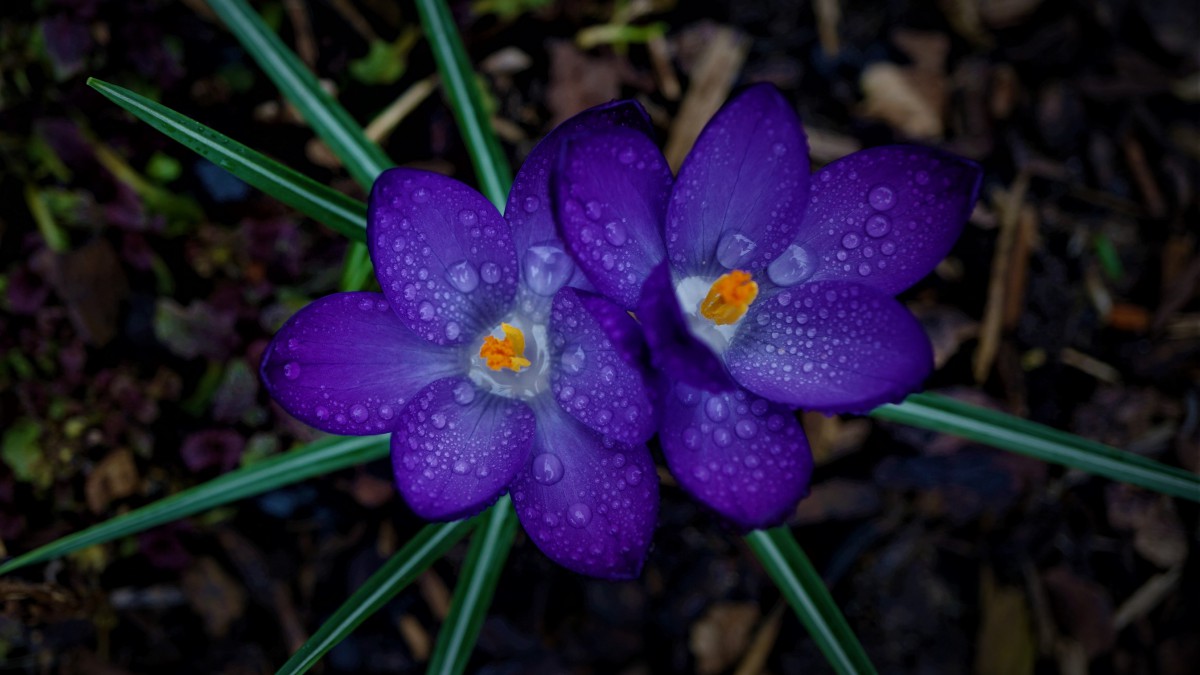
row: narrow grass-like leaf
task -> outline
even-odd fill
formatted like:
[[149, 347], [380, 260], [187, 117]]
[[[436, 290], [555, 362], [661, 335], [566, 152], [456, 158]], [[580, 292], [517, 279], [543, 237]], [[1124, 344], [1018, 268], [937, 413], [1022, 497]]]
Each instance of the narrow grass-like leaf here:
[[1114, 480], [1133, 484], [1166, 494], [1200, 502], [1200, 476], [1180, 468], [1172, 467], [1132, 453], [1003, 413], [962, 402], [937, 394], [921, 393], [912, 395], [900, 404], [881, 406], [870, 413], [873, 417], [955, 435], [1030, 457], [1078, 469]]
[[435, 56], [442, 82], [457, 123], [476, 170], [481, 192], [502, 211], [512, 182], [511, 170], [492, 127], [478, 82], [460, 38], [451, 13], [444, 0], [417, 0], [417, 6], [425, 33]]
[[369, 190], [378, 174], [394, 165], [380, 147], [368, 139], [360, 126], [336, 100], [321, 87], [316, 77], [296, 54], [287, 47], [245, 0], [209, 0], [209, 5], [286, 98], [292, 103], [314, 131], [329, 147], [359, 184]]
[[146, 123], [256, 188], [351, 239], [365, 242], [366, 205], [315, 181], [169, 108], [126, 89], [90, 77], [87, 84]]
[[238, 500], [259, 495], [309, 478], [384, 457], [389, 453], [388, 436], [366, 436], [362, 437], [329, 437], [314, 442], [303, 448], [285, 453], [223, 475], [207, 482], [57, 540], [0, 565], [0, 575], [19, 568], [57, 558], [80, 549], [137, 533]]
[[768, 530], [757, 530], [745, 536], [747, 542], [776, 584], [834, 670], [843, 675], [876, 673], [875, 669], [829, 593], [822, 579], [787, 528], [781, 527]]
[[509, 497], [505, 496], [483, 515], [483, 519], [472, 538], [472, 543], [460, 574], [452, 599], [449, 613], [439, 630], [436, 643], [426, 673], [444, 675], [464, 673], [515, 536], [517, 519]]
[[287, 662], [277, 671], [277, 675], [297, 675], [306, 671], [364, 621], [381, 608], [464, 536], [484, 516], [478, 516], [472, 519], [428, 525], [395, 554], [340, 606]]

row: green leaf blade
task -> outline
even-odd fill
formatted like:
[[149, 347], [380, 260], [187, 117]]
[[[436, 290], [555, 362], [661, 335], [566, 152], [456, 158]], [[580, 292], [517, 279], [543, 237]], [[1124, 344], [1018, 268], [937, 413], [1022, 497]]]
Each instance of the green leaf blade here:
[[315, 181], [216, 131], [169, 108], [121, 87], [90, 77], [88, 85], [147, 124], [221, 167], [245, 182], [355, 241], [366, 241], [366, 208], [364, 204]]
[[256, 496], [312, 477], [388, 456], [390, 446], [387, 436], [365, 436], [361, 437], [332, 437], [321, 439], [301, 448], [228, 473], [207, 482], [57, 540], [6, 562], [0, 566], [0, 574], [56, 558], [84, 548], [134, 534], [235, 501]]
[[472, 519], [428, 525], [395, 554], [358, 589], [339, 608], [278, 671], [276, 675], [297, 675], [310, 669], [317, 661], [346, 637], [359, 625], [382, 607], [413, 581], [473, 528], [483, 516], [478, 516]]
[[1200, 502], [1200, 476], [1180, 468], [1171, 467], [1147, 458], [1036, 423], [932, 393], [910, 395], [903, 403], [881, 406], [870, 413], [876, 418], [955, 435], [1029, 457], [1078, 469], [1121, 482], [1126, 482], [1173, 496]]
[[757, 530], [746, 535], [745, 539], [776, 584], [834, 670], [841, 675], [865, 675], [877, 672], [831, 596], [823, 581], [786, 526], [767, 530]]
[[517, 525], [517, 517], [509, 497], [505, 496], [483, 515], [479, 528], [472, 537], [472, 543], [455, 588], [449, 613], [439, 630], [436, 643], [426, 673], [441, 675], [457, 675], [465, 671], [514, 539]]

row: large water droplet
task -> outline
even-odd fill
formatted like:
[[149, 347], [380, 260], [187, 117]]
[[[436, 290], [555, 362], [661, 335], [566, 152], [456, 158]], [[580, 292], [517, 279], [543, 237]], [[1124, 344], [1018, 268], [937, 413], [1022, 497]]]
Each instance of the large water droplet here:
[[800, 246], [793, 244], [768, 266], [767, 273], [770, 280], [777, 285], [785, 287], [794, 285], [803, 282], [812, 276], [816, 269], [816, 261], [813, 255]]
[[847, 249], [853, 249], [860, 245], [861, 239], [857, 233], [849, 232], [842, 237], [842, 245]]
[[524, 198], [523, 205], [524, 210], [528, 213], [532, 213], [536, 212], [540, 205], [539, 197], [530, 195]]
[[478, 219], [477, 213], [469, 209], [464, 209], [459, 212], [458, 217], [460, 223], [465, 227], [472, 227], [477, 223]]
[[353, 406], [350, 412], [352, 418], [355, 422], [360, 423], [366, 421], [369, 416], [369, 412], [365, 406], [360, 404]]
[[893, 189], [885, 185], [879, 185], [871, 189], [868, 195], [869, 204], [874, 208], [881, 211], [888, 210], [895, 206], [896, 200], [896, 196]]
[[602, 211], [600, 203], [595, 201], [588, 201], [585, 206], [585, 213], [586, 217], [592, 220], [598, 220], [602, 213]]
[[421, 320], [426, 321], [432, 320], [436, 314], [434, 306], [429, 301], [422, 301], [418, 307], [418, 314]]
[[882, 214], [875, 214], [868, 218], [865, 225], [865, 229], [868, 234], [873, 237], [884, 237], [890, 230], [891, 226], [891, 222], [889, 218]]
[[567, 282], [574, 271], [574, 262], [562, 249], [558, 242], [553, 240], [530, 246], [523, 256], [523, 269], [527, 286], [536, 294], [548, 297], [553, 295]]
[[462, 405], [468, 405], [475, 399], [475, 387], [471, 382], [465, 381], [461, 381], [453, 387], [452, 394], [456, 402]]
[[604, 232], [605, 239], [612, 245], [618, 247], [623, 245], [627, 239], [627, 233], [625, 228], [620, 222], [612, 221], [605, 225]]
[[705, 413], [713, 422], [720, 422], [726, 420], [729, 414], [729, 409], [723, 398], [719, 396], [712, 396], [705, 404]]
[[584, 528], [589, 524], [592, 518], [591, 508], [587, 505], [582, 503], [576, 503], [569, 507], [567, 513], [569, 523], [576, 528]]
[[501, 272], [499, 266], [493, 262], [486, 262], [481, 267], [480, 273], [483, 281], [489, 284], [493, 284], [500, 280]]
[[580, 345], [568, 345], [560, 357], [560, 365], [563, 371], [570, 375], [576, 375], [582, 371], [586, 362], [586, 354]]
[[738, 233], [727, 232], [718, 243], [716, 254], [718, 262], [727, 269], [733, 269], [740, 266], [756, 247], [756, 243], [748, 237]]
[[293, 361], [286, 363], [283, 370], [286, 378], [293, 380], [297, 379], [300, 374], [300, 366], [298, 362]]
[[535, 457], [532, 462], [531, 471], [536, 481], [544, 485], [552, 485], [560, 481], [564, 474], [564, 468], [562, 462], [556, 455], [549, 453], [542, 453]]
[[461, 475], [465, 475], [470, 470], [470, 466], [466, 461], [462, 460], [458, 460], [453, 465], [452, 469], [455, 474]]
[[480, 279], [479, 273], [474, 266], [468, 260], [462, 260], [449, 266], [446, 271], [448, 279], [453, 287], [463, 293], [470, 293], [478, 286]]
[[458, 323], [453, 321], [450, 321], [445, 325], [444, 332], [447, 339], [454, 340], [460, 335], [461, 329]]
[[423, 187], [420, 187], [413, 191], [412, 196], [413, 201], [420, 203], [424, 203], [428, 201], [431, 196], [429, 190]]
[[751, 419], [746, 418], [746, 419], [739, 420], [735, 426], [735, 432], [740, 439], [750, 439], [757, 433], [757, 424]]

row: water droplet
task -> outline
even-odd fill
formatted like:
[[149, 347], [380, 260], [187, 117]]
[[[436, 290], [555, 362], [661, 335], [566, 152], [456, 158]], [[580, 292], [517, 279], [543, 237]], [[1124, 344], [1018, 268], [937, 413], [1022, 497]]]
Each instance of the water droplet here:
[[787, 153], [787, 148], [785, 144], [780, 142], [778, 142], [773, 145], [772, 150], [775, 156], [780, 157]]
[[705, 411], [707, 416], [714, 422], [720, 422], [726, 420], [729, 414], [729, 410], [727, 405], [721, 396], [714, 396], [709, 398], [705, 405]]
[[469, 209], [463, 209], [458, 214], [459, 222], [465, 227], [472, 227], [477, 223], [478, 219], [477, 213]]
[[569, 523], [576, 528], [584, 528], [589, 524], [592, 518], [591, 509], [586, 504], [580, 503], [576, 503], [569, 507], [567, 514]]
[[412, 196], [413, 201], [420, 203], [424, 203], [428, 201], [431, 196], [429, 190], [423, 187], [420, 187], [413, 191]]
[[461, 475], [465, 475], [469, 471], [470, 467], [466, 461], [462, 460], [458, 460], [453, 464], [452, 470], [457, 474]]
[[454, 340], [460, 335], [461, 331], [459, 324], [453, 321], [449, 321], [445, 326], [444, 332], [447, 339]]
[[431, 423], [434, 428], [439, 430], [445, 428], [447, 421], [446, 415], [439, 412], [431, 415], [430, 418]]
[[384, 405], [380, 407], [379, 413], [380, 417], [385, 420], [389, 420], [393, 418], [394, 414], [394, 409], [389, 405]]
[[560, 358], [560, 365], [563, 371], [570, 375], [576, 375], [582, 371], [586, 362], [586, 355], [583, 349], [580, 345], [569, 345], [564, 350]]
[[418, 305], [418, 314], [421, 320], [426, 321], [432, 320], [435, 315], [435, 309], [431, 302], [423, 301]]
[[612, 221], [605, 225], [604, 232], [605, 238], [611, 245], [619, 247], [623, 245], [627, 239], [627, 233], [625, 228], [620, 222]]
[[636, 486], [642, 481], [643, 473], [639, 467], [631, 465], [625, 471], [625, 479], [628, 484]]
[[468, 405], [475, 399], [475, 387], [471, 382], [465, 381], [460, 381], [454, 387], [452, 391], [453, 396], [456, 402], [462, 405]]
[[539, 197], [530, 195], [524, 198], [523, 205], [524, 210], [528, 213], [532, 213], [536, 212], [540, 205]]
[[865, 229], [868, 234], [873, 237], [883, 237], [890, 231], [891, 225], [890, 219], [886, 216], [882, 214], [874, 214], [868, 218], [865, 225]]
[[895, 192], [889, 187], [885, 185], [880, 185], [871, 189], [868, 195], [868, 200], [871, 206], [880, 211], [888, 210], [895, 206], [896, 200]]
[[735, 432], [740, 439], [750, 439], [757, 433], [757, 424], [750, 418], [739, 420], [735, 426]]
[[586, 217], [592, 220], [598, 220], [602, 214], [602, 209], [600, 203], [596, 201], [588, 201], [585, 206], [585, 213]]
[[397, 236], [392, 243], [392, 250], [395, 252], [401, 252], [405, 247], [407, 242], [403, 236]]
[[329, 410], [323, 406], [319, 406], [315, 409], [315, 413], [318, 419], [323, 420], [327, 419], [330, 414]]
[[745, 259], [757, 246], [755, 242], [742, 234], [727, 232], [718, 243], [716, 255], [718, 262], [727, 269], [733, 269], [742, 264]]
[[861, 240], [860, 236], [854, 232], [847, 232], [842, 239], [842, 245], [847, 249], [854, 249], [860, 244]]
[[701, 433], [694, 427], [689, 427], [682, 433], [682, 439], [686, 447], [690, 449], [695, 450], [699, 448], [701, 444]]
[[869, 275], [871, 271], [871, 267], [869, 263], [863, 262], [858, 267], [858, 272], [860, 275], [865, 277]]
[[543, 453], [536, 456], [533, 460], [531, 467], [532, 473], [536, 481], [544, 485], [552, 485], [560, 481], [564, 474], [564, 468], [560, 458], [553, 454], [549, 453]]
[[479, 274], [474, 266], [468, 260], [462, 260], [449, 266], [446, 271], [448, 279], [453, 287], [463, 293], [470, 293], [478, 286], [480, 279]]
[[501, 274], [499, 266], [493, 262], [486, 262], [481, 267], [480, 274], [483, 281], [489, 284], [493, 284], [499, 281]]
[[283, 371], [286, 378], [289, 379], [294, 380], [298, 378], [300, 374], [300, 366], [298, 362], [292, 361], [285, 364]]
[[803, 282], [812, 276], [816, 269], [816, 262], [813, 256], [805, 249], [800, 246], [793, 244], [768, 266], [767, 273], [770, 280], [777, 285], [785, 287], [794, 285]]
[[530, 246], [525, 253], [522, 261], [526, 284], [530, 290], [539, 295], [547, 297], [552, 296], [567, 282], [574, 271], [574, 262], [562, 249], [556, 239]]
[[718, 427], [713, 432], [712, 436], [714, 443], [720, 447], [727, 447], [732, 441], [732, 435], [726, 427]]
[[356, 422], [361, 423], [367, 420], [369, 413], [366, 407], [360, 404], [353, 406], [351, 410], [351, 418]]
[[618, 157], [619, 161], [623, 164], [630, 164], [634, 162], [636, 158], [636, 153], [632, 147], [626, 147], [619, 150]]
[[880, 246], [880, 251], [885, 255], [889, 256], [894, 254], [896, 250], [896, 246], [893, 242], [889, 241], [884, 241]]

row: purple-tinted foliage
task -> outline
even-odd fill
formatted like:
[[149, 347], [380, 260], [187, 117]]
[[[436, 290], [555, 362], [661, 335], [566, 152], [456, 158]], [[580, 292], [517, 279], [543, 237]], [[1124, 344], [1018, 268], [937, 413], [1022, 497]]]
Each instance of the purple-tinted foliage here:
[[324, 431], [352, 435], [390, 433], [394, 471], [399, 490], [415, 514], [443, 521], [478, 513], [508, 491], [526, 532], [547, 556], [571, 570], [604, 578], [628, 578], [640, 573], [657, 516], [658, 482], [646, 443], [657, 425], [657, 398], [644, 382], [645, 353], [639, 327], [623, 309], [593, 292], [554, 231], [550, 171], [570, 137], [599, 129], [649, 132], [644, 112], [634, 103], [594, 108], [561, 125], [536, 147], [517, 176], [503, 216], [478, 192], [456, 181], [433, 173], [401, 168], [385, 172], [371, 189], [366, 239], [382, 293], [341, 293], [313, 301], [285, 323], [264, 353], [260, 374], [273, 398], [290, 414]]
[[621, 130], [598, 130], [571, 141], [560, 160], [555, 196], [561, 236], [590, 283], [626, 308], [637, 310], [655, 364], [671, 392], [664, 398], [660, 440], [669, 466], [682, 485], [705, 504], [744, 528], [769, 526], [784, 521], [807, 490], [812, 464], [806, 439], [789, 410], [796, 407], [827, 412], [862, 412], [914, 392], [932, 369], [931, 344], [912, 315], [892, 297], [926, 275], [952, 247], [976, 199], [982, 173], [974, 163], [934, 149], [902, 146], [875, 148], [850, 155], [810, 176], [806, 136], [790, 104], [770, 85], [756, 85], [733, 98], [709, 122], [673, 180], [655, 145]]

